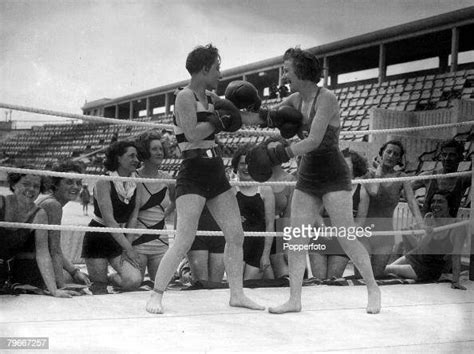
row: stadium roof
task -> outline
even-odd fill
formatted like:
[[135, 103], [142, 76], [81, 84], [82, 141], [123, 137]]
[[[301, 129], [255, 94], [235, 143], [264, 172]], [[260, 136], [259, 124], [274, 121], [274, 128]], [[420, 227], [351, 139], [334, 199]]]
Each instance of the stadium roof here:
[[[459, 51], [474, 50], [474, 5], [463, 9], [403, 24], [307, 49], [319, 57], [328, 57], [330, 61], [330, 73], [343, 73], [367, 69], [373, 67], [378, 67], [379, 45], [383, 43], [387, 45], [387, 65], [412, 61], [442, 55], [449, 55], [451, 50], [452, 28], [463, 27], [459, 41]], [[177, 88], [187, 85], [188, 79], [155, 88], [130, 94], [113, 99], [101, 99], [89, 102], [83, 106], [81, 110], [88, 110], [106, 105], [110, 106], [144, 98], [172, 92]], [[229, 69], [222, 72], [223, 81], [241, 77], [245, 74], [255, 73], [281, 66], [282, 62], [282, 55], [272, 58]]]

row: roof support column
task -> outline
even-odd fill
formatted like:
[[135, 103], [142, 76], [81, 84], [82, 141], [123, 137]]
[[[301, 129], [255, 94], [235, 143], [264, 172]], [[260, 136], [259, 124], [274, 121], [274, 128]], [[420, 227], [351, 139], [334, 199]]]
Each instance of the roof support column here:
[[151, 117], [152, 115], [151, 107], [150, 106], [150, 99], [151, 98], [147, 97], [145, 103], [146, 101], [146, 117]]
[[[327, 56], [324, 56], [323, 61], [323, 66], [322, 70], [323, 76], [323, 85], [326, 89], [328, 87], [329, 69], [329, 61]], [[333, 85], [332, 80], [331, 81], [331, 85]]]
[[169, 115], [171, 110], [170, 107], [171, 106], [170, 101], [171, 101], [170, 97], [171, 93], [167, 92], [169, 93], [165, 93], [165, 114], [168, 115]]
[[132, 120], [133, 118], [133, 101], [130, 101], [129, 104], [129, 120]]
[[459, 28], [455, 27], [452, 29], [451, 50], [451, 63], [450, 72], [454, 72], [457, 70], [458, 62], [459, 41]]
[[381, 43], [379, 46], [379, 73], [378, 80], [379, 84], [380, 84], [386, 80], [387, 67], [386, 64], [386, 48], [385, 44]]

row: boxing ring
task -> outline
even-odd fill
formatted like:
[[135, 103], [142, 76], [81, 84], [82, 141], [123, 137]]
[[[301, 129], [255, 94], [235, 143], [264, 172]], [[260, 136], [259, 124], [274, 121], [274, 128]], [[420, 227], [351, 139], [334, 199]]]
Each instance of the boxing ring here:
[[[155, 315], [146, 312], [144, 307], [150, 292], [142, 291], [96, 296], [83, 296], [66, 299], [32, 295], [0, 296], [0, 331], [2, 337], [48, 337], [49, 350], [59, 352], [77, 352], [96, 351], [100, 352], [183, 351], [217, 352], [228, 351], [283, 351], [287, 352], [314, 351], [351, 351], [388, 352], [411, 351], [449, 352], [453, 351], [468, 352], [474, 347], [474, 284], [463, 277], [462, 281], [467, 291], [453, 290], [445, 283], [382, 286], [382, 312], [377, 315], [365, 314], [366, 290], [365, 286], [308, 286], [303, 288], [303, 312], [277, 315], [228, 306], [228, 289], [181, 291], [170, 290], [166, 293], [165, 314]], [[8, 108], [61, 117], [130, 125], [144, 125], [156, 128], [170, 127], [162, 124], [126, 121], [64, 113], [10, 105], [0, 104], [0, 108]], [[282, 303], [288, 295], [289, 288], [259, 288], [245, 290], [250, 297], [267, 307]], [[86, 178], [114, 180], [129, 180], [125, 177], [102, 176], [0, 167], [4, 171], [72, 178]], [[47, 225], [0, 222], [1, 227], [43, 228], [50, 230], [96, 231], [111, 232], [112, 228], [92, 228], [74, 225]], [[364, 180], [356, 179], [353, 183], [372, 183], [402, 180], [441, 178], [469, 175], [473, 176], [472, 171], [451, 174]], [[347, 134], [384, 134], [388, 132], [413, 131], [417, 129], [437, 129], [470, 124], [474, 121], [442, 125], [361, 132], [352, 131]], [[161, 230], [127, 229], [127, 233], [163, 233], [174, 234], [174, 230]], [[248, 236], [283, 236], [277, 233], [244, 233]], [[449, 227], [472, 224], [474, 214], [471, 207], [471, 221], [461, 221]], [[200, 231], [197, 233], [218, 236], [222, 232]], [[249, 130], [248, 134], [274, 134]], [[266, 182], [265, 184], [288, 184], [292, 182]], [[151, 179], [133, 179], [137, 182], [144, 181], [151, 183]], [[175, 180], [155, 180], [171, 183]], [[245, 182], [232, 182], [237, 186]], [[420, 229], [414, 233], [424, 233]], [[415, 231], [404, 231], [411, 234]]]

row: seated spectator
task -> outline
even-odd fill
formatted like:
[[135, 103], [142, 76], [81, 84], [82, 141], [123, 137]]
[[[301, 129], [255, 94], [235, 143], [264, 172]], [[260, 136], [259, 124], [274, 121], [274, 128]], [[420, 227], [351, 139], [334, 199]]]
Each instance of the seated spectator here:
[[[320, 237], [315, 242], [319, 244], [324, 244], [327, 248], [323, 251], [309, 252], [310, 265], [313, 276], [322, 280], [342, 277], [349, 260], [349, 257], [345, 254], [336, 237], [331, 237], [325, 238]], [[353, 214], [356, 227], [364, 227], [369, 204], [369, 196], [363, 184], [352, 184]], [[351, 179], [360, 178], [366, 175], [368, 171], [368, 165], [366, 159], [353, 150], [346, 149], [342, 151], [351, 172]], [[328, 217], [325, 214], [324, 221], [319, 220], [318, 227], [323, 223], [327, 226], [331, 225]]]
[[[456, 215], [461, 203], [464, 194], [466, 190], [470, 185], [471, 181], [471, 176], [465, 177], [456, 177], [436, 179], [414, 181], [412, 185], [412, 189], [416, 190], [422, 187], [426, 187], [425, 201], [425, 205], [421, 212], [424, 214], [428, 211], [431, 199], [435, 191], [440, 190], [448, 190], [453, 196], [454, 200], [451, 213]], [[452, 139], [442, 143], [438, 157], [442, 164], [442, 169], [437, 171], [427, 171], [420, 174], [421, 175], [444, 174], [456, 172], [459, 164], [462, 161], [464, 149], [463, 145]]]
[[[85, 232], [83, 243], [82, 256], [85, 260], [90, 279], [93, 283], [91, 290], [94, 294], [106, 294], [108, 281], [124, 290], [131, 290], [140, 286], [142, 279], [139, 255], [123, 232], [108, 233], [92, 231]], [[118, 180], [114, 181], [99, 180], [96, 184], [93, 191], [94, 215], [88, 226], [95, 227], [103, 227], [118, 228], [126, 226], [135, 208], [136, 198], [136, 184], [132, 181], [123, 182]], [[137, 151], [134, 143], [125, 141], [118, 141], [109, 146], [106, 152], [106, 158], [104, 166], [110, 176], [132, 177], [136, 176], [135, 171], [138, 165]], [[108, 267], [109, 264], [117, 271], [108, 277]]]
[[[275, 200], [275, 232], [283, 232], [284, 227], [290, 226], [291, 208], [291, 202], [294, 189], [294, 185], [276, 185], [271, 186]], [[283, 250], [283, 242], [281, 237], [273, 237], [270, 255], [270, 259], [275, 278], [285, 277], [289, 276], [288, 263], [288, 252]], [[281, 165], [277, 165], [272, 168], [272, 175], [269, 181], [291, 182], [297, 180], [294, 176], [284, 170]], [[287, 141], [281, 138], [271, 138], [268, 145], [271, 147], [279, 142], [288, 145]]]
[[[46, 289], [49, 294], [55, 297], [68, 298], [78, 293], [73, 291], [58, 289], [56, 283], [53, 265], [49, 247], [47, 230], [19, 228], [0, 228], [0, 264], [1, 286], [7, 291], [10, 284], [14, 283], [27, 284]], [[48, 219], [46, 212], [35, 204], [35, 200], [44, 189], [41, 177], [32, 174], [8, 173], [8, 184], [13, 194], [5, 196], [0, 195], [0, 221], [39, 224], [48, 224]]]
[[[162, 183], [151, 182], [149, 183], [139, 183], [137, 187], [137, 201], [135, 205], [135, 209], [128, 226], [132, 228], [155, 229], [165, 229], [165, 220], [175, 211], [174, 194], [174, 185]], [[143, 178], [166, 179], [171, 179], [171, 176], [160, 170], [161, 163], [165, 155], [161, 140], [162, 136], [156, 131], [152, 131], [141, 133], [137, 138], [135, 142], [137, 149], [139, 158], [143, 163], [141, 167], [137, 170], [137, 176]], [[142, 274], [144, 278], [146, 269], [151, 280], [154, 281], [161, 260], [169, 247], [168, 235], [150, 234], [130, 234], [128, 238], [135, 250], [139, 255]]]
[[[437, 281], [441, 275], [448, 259], [446, 255], [452, 255], [453, 273], [452, 288], [466, 290], [466, 288], [459, 283], [461, 264], [461, 253], [467, 231], [463, 226], [442, 231], [435, 232], [431, 231], [426, 234], [416, 248], [386, 267], [385, 272], [395, 274], [402, 277], [422, 281]], [[446, 225], [455, 222], [455, 216], [451, 212], [456, 201], [448, 191], [436, 191], [430, 200], [429, 227], [437, 227]]]
[[[225, 238], [222, 236], [196, 236], [190, 250], [187, 255], [192, 276], [194, 282], [201, 280], [215, 282], [221, 282], [223, 278], [225, 270], [224, 263]], [[199, 220], [198, 230], [207, 231], [220, 231], [220, 229], [207, 207], [205, 205]]]
[[[274, 232], [275, 208], [275, 198], [271, 187], [251, 185], [252, 186], [240, 186], [236, 188], [236, 195], [239, 207], [244, 231], [267, 232]], [[271, 246], [273, 241], [273, 237], [264, 237], [246, 236], [244, 239], [243, 249], [244, 255], [244, 280], [253, 279], [273, 279], [274, 275], [271, 267], [270, 256]], [[253, 181], [248, 172], [248, 167], [245, 160], [247, 152], [250, 150], [251, 146], [243, 146], [234, 154], [231, 164], [240, 182]]]
[[[415, 219], [420, 227], [424, 228], [424, 222], [414, 195], [410, 182], [402, 182], [390, 182], [365, 184], [365, 186], [370, 198], [366, 224], [368, 226], [374, 225], [372, 231], [393, 231], [393, 213], [399, 202], [402, 190], [404, 193], [409, 207]], [[407, 175], [402, 171], [395, 168], [404, 164], [402, 163], [405, 151], [403, 146], [400, 141], [390, 140], [381, 147], [379, 152], [380, 162], [376, 170], [369, 170], [368, 178], [391, 178], [404, 177]], [[395, 236], [381, 236], [373, 235], [370, 237], [363, 237], [359, 239], [367, 249], [371, 257], [371, 262], [375, 278], [383, 277], [385, 268], [390, 258], [395, 242]]]
[[[63, 212], [63, 208], [67, 203], [76, 199], [81, 188], [81, 180], [68, 178], [56, 177], [50, 177], [49, 187], [50, 194], [42, 195], [36, 200], [36, 204], [46, 212], [49, 225], [61, 225]], [[61, 231], [57, 230], [48, 230], [48, 242], [52, 260], [57, 287], [62, 288], [68, 283], [74, 282], [80, 284], [91, 285], [88, 276], [73, 265], [64, 255], [61, 246]], [[83, 173], [82, 168], [78, 164], [71, 162], [66, 162], [52, 167], [52, 170], [58, 172]]]
[[83, 209], [83, 215], [88, 216], [88, 206], [90, 202], [90, 193], [86, 184], [83, 185], [79, 195]]

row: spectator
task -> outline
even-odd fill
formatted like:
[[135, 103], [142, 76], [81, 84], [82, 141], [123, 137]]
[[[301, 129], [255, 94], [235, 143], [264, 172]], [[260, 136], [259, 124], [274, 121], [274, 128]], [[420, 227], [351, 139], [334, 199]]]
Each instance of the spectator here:
[[[430, 206], [430, 200], [436, 190], [444, 190], [448, 191], [452, 194], [454, 199], [451, 213], [456, 215], [461, 203], [465, 190], [470, 186], [471, 176], [466, 177], [456, 177], [436, 179], [422, 180], [413, 182], [413, 190], [417, 190], [422, 187], [426, 187], [425, 201], [425, 205], [422, 211], [423, 214], [427, 213]], [[463, 145], [452, 139], [442, 143], [438, 157], [442, 164], [442, 169], [439, 171], [425, 171], [419, 175], [444, 174], [456, 172], [459, 164], [462, 161], [464, 149]]]
[[[62, 220], [63, 208], [68, 202], [76, 199], [81, 187], [81, 180], [77, 179], [58, 177], [51, 177], [50, 182], [49, 189], [51, 193], [41, 196], [36, 200], [36, 204], [46, 212], [49, 225], [60, 225]], [[61, 246], [61, 231], [57, 230], [48, 230], [48, 242], [52, 260], [57, 287], [62, 289], [68, 283], [74, 282], [87, 285], [91, 285], [88, 276], [73, 265], [64, 255]], [[76, 163], [69, 161], [53, 166], [52, 170], [58, 172], [64, 172], [83, 173], [82, 168]]]
[[[290, 226], [291, 208], [291, 202], [294, 189], [294, 185], [276, 185], [271, 186], [275, 200], [275, 232], [283, 232], [284, 227]], [[289, 276], [288, 263], [288, 256], [287, 251], [283, 251], [282, 238], [273, 237], [270, 255], [270, 259], [275, 278], [285, 277]], [[296, 178], [292, 175], [284, 170], [281, 165], [277, 165], [272, 168], [272, 175], [269, 181], [291, 182], [296, 181]], [[268, 140], [270, 148], [271, 147], [275, 146], [278, 142], [288, 146], [288, 142], [281, 138], [272, 138]]]
[[[325, 238], [320, 236], [315, 242], [319, 244], [324, 244], [326, 247], [324, 251], [309, 252], [310, 265], [313, 276], [321, 280], [342, 277], [349, 260], [349, 258], [345, 253], [336, 237]], [[352, 184], [353, 217], [357, 228], [365, 226], [365, 220], [369, 206], [369, 196], [363, 184]], [[368, 171], [368, 163], [363, 157], [353, 150], [345, 149], [342, 152], [351, 172], [351, 179], [360, 178], [366, 175]], [[319, 227], [322, 222], [326, 226], [330, 225], [330, 220], [325, 212], [323, 212], [324, 218], [319, 220]]]
[[[437, 281], [441, 275], [450, 255], [452, 256], [453, 270], [452, 288], [457, 289], [466, 290], [466, 288], [460, 284], [461, 254], [467, 230], [461, 227], [457, 227], [442, 231], [427, 233], [416, 248], [386, 267], [385, 272], [392, 273], [405, 278], [414, 279], [418, 281]], [[430, 209], [428, 217], [430, 221], [429, 227], [437, 227], [447, 225], [455, 221], [455, 216], [453, 213], [455, 200], [452, 194], [447, 191], [436, 191], [430, 200]]]
[[[47, 289], [48, 293], [55, 297], [69, 298], [77, 292], [59, 289], [56, 284], [54, 270], [48, 243], [48, 231], [39, 229], [7, 228], [1, 228], [0, 249], [1, 282], [4, 290], [8, 290], [9, 280], [15, 283], [28, 284]], [[5, 196], [0, 195], [0, 220], [10, 222], [16, 222], [38, 224], [48, 224], [47, 212], [33, 203], [40, 193], [44, 191], [44, 186], [40, 176], [18, 173], [8, 173], [9, 188], [14, 194]]]
[[[84, 237], [82, 255], [85, 259], [90, 279], [93, 283], [91, 289], [94, 294], [106, 294], [108, 280], [114, 285], [126, 290], [134, 289], [141, 285], [140, 257], [123, 232], [108, 233], [92, 231], [87, 231]], [[136, 197], [136, 184], [131, 181], [124, 182], [99, 180], [93, 190], [94, 216], [88, 226], [95, 227], [104, 227], [117, 228], [125, 226], [128, 222], [135, 207]], [[109, 146], [106, 152], [106, 158], [104, 166], [110, 176], [132, 177], [136, 176], [135, 170], [139, 162], [137, 158], [137, 151], [133, 142], [119, 141]], [[107, 277], [107, 272], [109, 263], [117, 272]]]
[[[137, 192], [138, 196], [134, 212], [128, 225], [132, 228], [157, 229], [165, 229], [165, 220], [175, 211], [174, 194], [174, 185], [154, 182], [152, 183], [139, 183]], [[161, 163], [165, 155], [162, 143], [162, 136], [156, 131], [149, 131], [143, 133], [138, 136], [135, 142], [137, 149], [139, 159], [144, 163], [137, 171], [137, 177], [159, 179], [171, 179], [171, 176], [160, 170]], [[141, 265], [142, 277], [144, 277], [146, 268], [151, 281], [155, 279], [156, 273], [162, 258], [168, 249], [169, 242], [167, 235], [151, 234], [132, 234], [128, 237], [139, 256]]]
[[[275, 208], [275, 198], [271, 187], [251, 185], [252, 186], [238, 186], [236, 195], [241, 215], [242, 225], [244, 231], [264, 232], [274, 232]], [[271, 246], [273, 241], [273, 237], [265, 237], [245, 236], [243, 248], [244, 256], [244, 280], [251, 279], [273, 279], [274, 275], [271, 267], [270, 256]], [[246, 154], [250, 149], [250, 146], [242, 146], [234, 155], [232, 159], [232, 166], [240, 181], [253, 181], [248, 172], [248, 167], [245, 160]]]
[[[419, 226], [424, 227], [423, 219], [413, 193], [410, 182], [386, 182], [366, 184], [366, 188], [370, 198], [366, 224], [369, 226], [374, 225], [373, 231], [393, 231], [393, 213], [399, 202], [400, 198], [401, 192], [404, 191], [408, 205]], [[384, 144], [379, 151], [380, 163], [375, 171], [371, 169], [368, 174], [370, 178], [394, 178], [407, 176], [402, 170], [395, 171], [395, 167], [400, 165], [404, 156], [405, 151], [403, 146], [399, 141], [391, 140]], [[361, 242], [365, 245], [371, 256], [371, 261], [374, 274], [375, 277], [383, 277], [385, 268], [390, 258], [394, 246], [395, 240], [395, 236], [372, 236], [360, 238]]]
[[[225, 240], [223, 236], [196, 236], [189, 252], [188, 253], [188, 258], [192, 276], [194, 281], [199, 281], [199, 280], [215, 282], [221, 282], [223, 278], [225, 269], [224, 264], [224, 258]], [[207, 207], [205, 206], [199, 220], [198, 230], [211, 231], [220, 231], [220, 229]]]
[[90, 193], [86, 184], [85, 183], [82, 187], [81, 191], [79, 195], [83, 209], [83, 215], [89, 216], [88, 215], [88, 206], [90, 202]]

